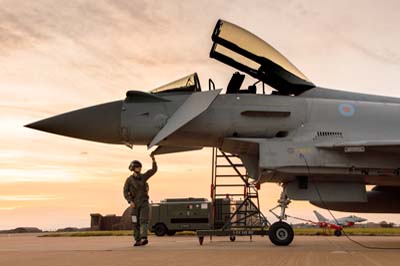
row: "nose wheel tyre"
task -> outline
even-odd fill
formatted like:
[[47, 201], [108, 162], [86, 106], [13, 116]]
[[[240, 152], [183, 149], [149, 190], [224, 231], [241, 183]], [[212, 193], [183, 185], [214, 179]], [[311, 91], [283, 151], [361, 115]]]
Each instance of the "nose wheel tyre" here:
[[284, 222], [280, 221], [271, 225], [269, 229], [269, 238], [272, 243], [279, 246], [286, 246], [290, 244], [293, 240], [294, 236], [294, 233], [292, 227], [288, 224]]

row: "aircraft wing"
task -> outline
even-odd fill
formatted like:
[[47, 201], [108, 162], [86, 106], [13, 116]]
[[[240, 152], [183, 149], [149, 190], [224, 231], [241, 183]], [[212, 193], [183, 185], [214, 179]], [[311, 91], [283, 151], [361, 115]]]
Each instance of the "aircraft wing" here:
[[344, 152], [364, 152], [368, 150], [392, 152], [400, 152], [400, 139], [392, 139], [390, 140], [359, 140], [355, 141], [335, 142], [322, 142], [315, 145], [317, 148], [326, 149], [343, 149]]
[[222, 90], [212, 90], [214, 91], [201, 92], [197, 92], [190, 95], [186, 100], [178, 109], [168, 120], [166, 124], [156, 135], [148, 146], [150, 148], [155, 145], [156, 145], [175, 132], [183, 126], [205, 111], [211, 104], [219, 94]]
[[158, 146], [156, 150], [153, 153], [156, 155], [167, 154], [181, 152], [199, 150], [200, 150], [204, 147], [193, 147], [175, 146]]

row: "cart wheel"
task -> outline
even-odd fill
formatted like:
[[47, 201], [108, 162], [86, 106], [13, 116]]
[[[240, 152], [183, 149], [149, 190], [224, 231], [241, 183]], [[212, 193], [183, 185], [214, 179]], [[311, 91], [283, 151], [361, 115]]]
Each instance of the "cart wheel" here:
[[334, 233], [334, 235], [338, 237], [342, 235], [342, 234], [341, 230], [335, 230]]
[[230, 236], [230, 238], [229, 238], [231, 242], [233, 242], [237, 239], [236, 238], [235, 236]]
[[157, 236], [164, 236], [167, 232], [168, 230], [164, 224], [160, 223], [159, 223], [154, 226], [154, 232], [156, 235]]
[[199, 238], [198, 236], [199, 242], [200, 243], [198, 244], [203, 245], [204, 239], [203, 235], [202, 237], [201, 235]]
[[293, 240], [294, 236], [294, 233], [292, 227], [288, 224], [284, 222], [280, 221], [271, 225], [269, 229], [269, 237], [272, 243], [279, 246], [286, 246], [290, 244]]

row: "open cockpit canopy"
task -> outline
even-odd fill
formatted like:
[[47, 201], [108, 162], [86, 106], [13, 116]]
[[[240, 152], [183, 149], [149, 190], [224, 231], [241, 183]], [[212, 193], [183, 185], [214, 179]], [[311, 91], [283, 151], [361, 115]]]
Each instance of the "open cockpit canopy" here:
[[197, 92], [201, 91], [201, 88], [197, 73], [194, 73], [177, 80], [157, 88], [150, 91], [150, 93], [154, 94], [159, 93], [182, 92]]
[[219, 20], [216, 25], [212, 35], [213, 45], [210, 53], [210, 57], [216, 59], [237, 69], [244, 72], [276, 89], [280, 94], [287, 95], [297, 95], [315, 86], [312, 82], [281, 54], [270, 45], [255, 35], [240, 27], [225, 21]]

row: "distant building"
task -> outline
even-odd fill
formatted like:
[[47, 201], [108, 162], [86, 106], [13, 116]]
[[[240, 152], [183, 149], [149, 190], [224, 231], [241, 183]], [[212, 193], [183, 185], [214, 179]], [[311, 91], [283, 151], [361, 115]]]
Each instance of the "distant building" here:
[[101, 231], [124, 230], [130, 230], [133, 228], [131, 220], [131, 207], [128, 207], [121, 216], [118, 216], [114, 214], [110, 215], [106, 215], [104, 216], [98, 213], [96, 213], [90, 214], [91, 218], [91, 224], [90, 229], [94, 231]]

